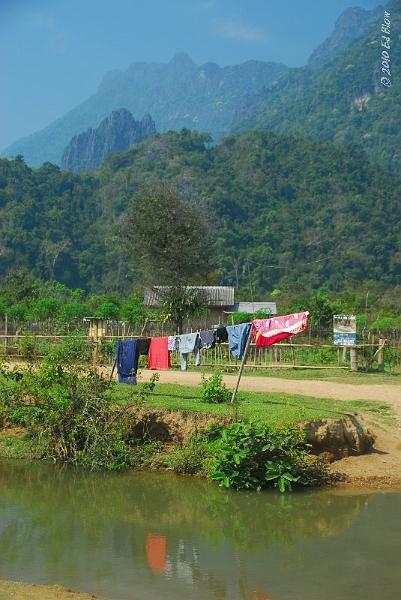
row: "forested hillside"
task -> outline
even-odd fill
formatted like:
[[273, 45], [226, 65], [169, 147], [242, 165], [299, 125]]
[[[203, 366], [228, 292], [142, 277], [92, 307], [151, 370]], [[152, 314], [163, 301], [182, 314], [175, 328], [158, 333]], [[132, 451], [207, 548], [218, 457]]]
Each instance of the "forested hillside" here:
[[[296, 134], [321, 140], [353, 142], [365, 150], [369, 158], [389, 170], [401, 173], [401, 102], [401, 79], [399, 75], [401, 67], [401, 0], [391, 0], [385, 7], [389, 12], [390, 50], [381, 46], [383, 32], [381, 26], [384, 16], [384, 8], [381, 16], [371, 26], [368, 33], [359, 38], [332, 62], [316, 70], [309, 68], [293, 69], [281, 78], [277, 84], [248, 100], [238, 113], [233, 130], [238, 132], [250, 129], [267, 130], [285, 134]], [[388, 52], [391, 77], [382, 72], [382, 51]], [[391, 80], [391, 87], [384, 86], [381, 81], [382, 75]]]
[[[134, 193], [146, 185], [173, 182], [187, 202], [194, 202], [203, 207], [212, 224], [215, 243], [215, 280], [223, 284], [232, 284], [255, 297], [279, 287], [295, 284], [313, 288], [324, 286], [333, 289], [345, 289], [368, 282], [388, 287], [401, 283], [401, 180], [370, 164], [360, 150], [350, 147], [255, 132], [225, 139], [220, 145], [212, 147], [206, 135], [185, 130], [155, 136], [124, 153], [114, 155], [93, 175], [78, 175], [60, 172], [59, 168], [48, 164], [37, 170], [29, 169], [21, 159], [0, 161], [0, 276], [12, 269], [25, 265], [35, 276], [57, 279], [70, 286], [97, 292], [104, 290], [127, 290], [135, 283], [131, 266], [134, 258], [118, 234], [125, 212]], [[157, 245], [157, 230], [153, 236]]]

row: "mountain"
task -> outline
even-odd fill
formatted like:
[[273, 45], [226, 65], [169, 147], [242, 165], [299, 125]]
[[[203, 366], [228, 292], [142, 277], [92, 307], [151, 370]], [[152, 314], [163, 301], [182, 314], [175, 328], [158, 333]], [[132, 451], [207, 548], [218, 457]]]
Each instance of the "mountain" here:
[[391, 42], [390, 57], [391, 87], [383, 86], [381, 78], [388, 76], [382, 69], [382, 35], [381, 26], [384, 14], [370, 27], [369, 31], [356, 40], [332, 62], [317, 69], [306, 67], [291, 70], [275, 84], [248, 99], [237, 113], [231, 130], [236, 133], [246, 130], [253, 129], [305, 136], [324, 141], [350, 142], [364, 149], [370, 159], [388, 170], [401, 173], [401, 105], [399, 99], [401, 95], [401, 78], [397, 76], [401, 68], [401, 0], [394, 0], [385, 6], [391, 15]]
[[38, 166], [47, 161], [60, 165], [63, 152], [72, 137], [90, 128], [95, 128], [114, 110], [125, 107], [134, 115], [152, 113], [158, 131], [178, 130], [184, 127], [209, 132], [215, 140], [219, 140], [228, 130], [238, 107], [247, 94], [256, 92], [280, 77], [287, 69], [284, 65], [266, 62], [250, 61], [234, 66], [221, 67], [214, 63], [207, 63], [199, 67], [185, 54], [178, 54], [167, 64], [136, 62], [130, 65], [127, 71], [114, 71], [107, 74], [94, 95], [44, 129], [14, 143], [2, 153], [8, 157], [23, 155], [26, 162], [33, 166]]
[[143, 141], [156, 133], [155, 125], [151, 116], [147, 113], [140, 121], [136, 121], [130, 112], [124, 108], [111, 113], [108, 117], [104, 119], [96, 129], [89, 128], [86, 132], [74, 136], [63, 152], [61, 165], [62, 169], [75, 172], [94, 170], [103, 163], [106, 158], [111, 154], [124, 151], [134, 144]]
[[341, 14], [336, 23], [332, 34], [319, 46], [314, 50], [309, 59], [308, 64], [311, 68], [318, 68], [332, 61], [336, 56], [349, 47], [352, 42], [366, 32], [377, 20], [383, 16], [384, 9], [381, 5], [371, 11], [358, 7], [352, 7], [347, 9]]
[[134, 258], [117, 233], [133, 195], [148, 185], [164, 183], [173, 184], [187, 201], [195, 203], [207, 214], [213, 228], [215, 243], [215, 269], [219, 283], [234, 285], [246, 295], [263, 295], [275, 288], [296, 284], [307, 288], [354, 289], [363, 285], [390, 287], [401, 284], [401, 241], [399, 224], [401, 220], [401, 178], [385, 172], [368, 161], [362, 151], [349, 146], [259, 132], [248, 132], [238, 136], [229, 136], [216, 146], [210, 146], [207, 134], [184, 130], [154, 136], [123, 153], [111, 155], [95, 173], [74, 174], [47, 163], [39, 169], [30, 169], [21, 159], [0, 161], [0, 277], [10, 270], [23, 266], [41, 278], [54, 278], [72, 287], [82, 287], [93, 292], [129, 289], [135, 280]]

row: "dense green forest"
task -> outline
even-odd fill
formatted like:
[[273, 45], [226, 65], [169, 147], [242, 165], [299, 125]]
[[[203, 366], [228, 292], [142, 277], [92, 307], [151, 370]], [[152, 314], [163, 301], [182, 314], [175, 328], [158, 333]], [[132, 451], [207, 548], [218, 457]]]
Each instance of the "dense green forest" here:
[[[401, 0], [391, 0], [385, 7], [390, 13], [390, 49], [381, 46], [383, 33], [381, 27], [384, 15], [384, 8], [380, 17], [370, 28], [368, 33], [361, 36], [333, 61], [316, 70], [307, 67], [294, 69], [283, 75], [277, 83], [249, 99], [238, 113], [234, 127], [235, 132], [251, 129], [267, 130], [282, 134], [295, 134], [312, 137], [320, 140], [355, 143], [365, 150], [369, 158], [389, 170], [401, 173], [401, 131], [400, 127], [401, 117], [401, 79], [399, 75], [401, 64]], [[388, 52], [390, 76], [381, 71], [382, 51]], [[390, 87], [384, 86], [380, 80], [384, 76], [392, 82]]]
[[[242, 297], [260, 299], [277, 288], [317, 289], [323, 287], [335, 291], [355, 288], [390, 288], [400, 284], [401, 266], [400, 204], [401, 180], [370, 164], [363, 153], [354, 147], [253, 132], [226, 138], [219, 146], [211, 146], [208, 136], [185, 130], [155, 136], [125, 153], [114, 155], [93, 175], [77, 175], [63, 172], [47, 162], [38, 170], [31, 170], [20, 158], [0, 161], [0, 277], [22, 266], [36, 277], [58, 280], [70, 287], [79, 287], [94, 293], [115, 291], [126, 293], [141, 282], [135, 281], [135, 258], [120, 234], [133, 195], [145, 186], [163, 183], [173, 183], [184, 200], [197, 205], [208, 217], [213, 234], [214, 258], [209, 281], [236, 286]], [[183, 248], [183, 252], [191, 253], [191, 248]], [[159, 239], [154, 230], [154, 244]]]

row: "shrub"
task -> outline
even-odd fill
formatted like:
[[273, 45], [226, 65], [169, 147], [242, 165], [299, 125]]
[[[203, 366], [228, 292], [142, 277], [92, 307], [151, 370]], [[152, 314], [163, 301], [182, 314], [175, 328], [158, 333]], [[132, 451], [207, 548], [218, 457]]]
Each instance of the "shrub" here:
[[98, 306], [95, 312], [95, 316], [101, 318], [109, 320], [117, 320], [119, 316], [119, 307], [112, 302], [104, 302]]
[[131, 325], [136, 326], [144, 322], [149, 314], [149, 312], [146, 307], [142, 298], [139, 297], [139, 295], [134, 295], [129, 301], [122, 305], [121, 310], [121, 315], [124, 320]]
[[211, 459], [213, 448], [206, 436], [198, 434], [193, 434], [188, 441], [180, 446], [175, 446], [166, 454], [161, 457], [162, 466], [179, 474], [200, 475], [206, 475], [208, 470], [208, 465]]
[[235, 423], [220, 430], [215, 429], [210, 433], [214, 440], [214, 453], [211, 463], [210, 477], [226, 488], [245, 489], [260, 489], [270, 487], [276, 487], [282, 492], [292, 489], [293, 484], [302, 485], [308, 485], [313, 482], [308, 478], [307, 453], [302, 444], [305, 436], [297, 426], [285, 426], [277, 428], [261, 423], [243, 421]]
[[116, 406], [108, 400], [107, 391], [113, 384], [101, 376], [94, 370], [84, 367], [77, 346], [64, 348], [60, 346], [46, 357], [38, 369], [28, 368], [21, 371], [9, 371], [2, 369], [0, 373], [0, 409], [4, 420], [24, 424], [32, 434], [36, 434], [43, 444], [43, 456], [58, 461], [63, 461], [93, 467], [101, 467], [117, 471], [132, 464], [133, 449], [129, 443], [130, 424], [126, 416], [127, 409]]
[[220, 370], [216, 370], [210, 378], [206, 378], [205, 375], [202, 376], [201, 389], [200, 393], [202, 401], [209, 403], [219, 403], [228, 402], [230, 399], [231, 393], [222, 380], [222, 374]]
[[25, 322], [28, 318], [28, 310], [26, 305], [22, 303], [18, 303], [11, 306], [6, 309], [9, 320], [19, 322]]

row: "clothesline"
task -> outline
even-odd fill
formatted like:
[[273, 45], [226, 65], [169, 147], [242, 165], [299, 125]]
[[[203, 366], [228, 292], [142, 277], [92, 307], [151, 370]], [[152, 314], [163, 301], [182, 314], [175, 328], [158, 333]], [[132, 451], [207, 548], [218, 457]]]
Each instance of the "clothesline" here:
[[171, 365], [171, 352], [180, 352], [180, 366], [183, 371], [187, 370], [189, 355], [194, 354], [195, 366], [201, 366], [201, 350], [212, 348], [218, 343], [228, 342], [230, 351], [235, 358], [240, 360], [245, 358], [252, 338], [254, 338], [256, 346], [263, 347], [269, 346], [306, 330], [308, 325], [309, 311], [265, 319], [252, 320], [252, 322], [235, 325], [220, 326], [214, 329], [172, 336], [162, 336], [150, 338], [136, 338], [119, 340], [116, 347], [116, 356], [113, 371], [117, 365], [118, 381], [135, 385], [139, 359], [140, 354], [148, 355], [148, 369], [161, 370], [168, 369]]

